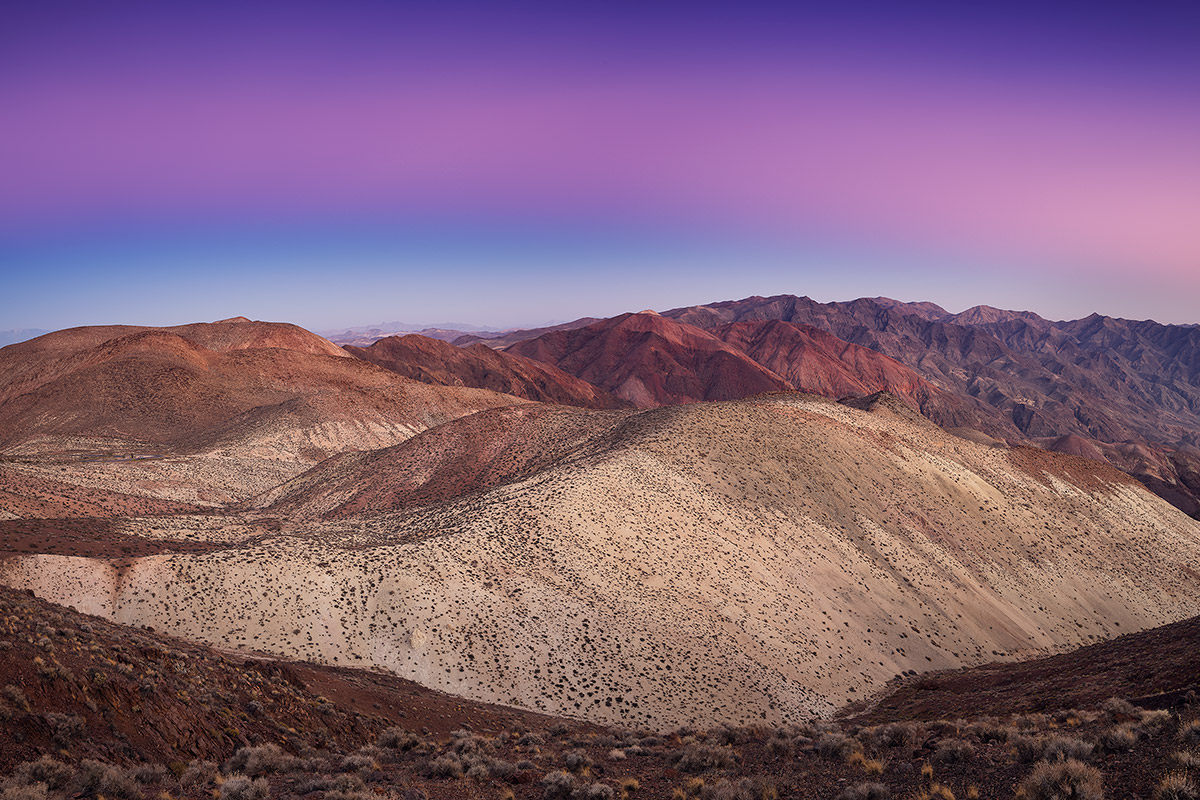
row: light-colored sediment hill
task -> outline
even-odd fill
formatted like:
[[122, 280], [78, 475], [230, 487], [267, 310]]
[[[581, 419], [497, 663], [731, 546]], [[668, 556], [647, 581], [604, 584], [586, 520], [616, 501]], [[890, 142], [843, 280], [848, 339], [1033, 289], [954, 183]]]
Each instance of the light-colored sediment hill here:
[[[391, 463], [422, 470], [436, 484], [440, 468], [463, 471], [471, 456], [452, 447], [454, 427], [483, 424], [486, 414], [453, 422], [363, 462], [358, 478], [346, 462], [330, 462], [261, 500], [260, 516], [279, 510], [313, 519], [271, 532], [259, 525], [223, 533], [180, 518], [125, 523], [125, 532], [170, 539], [206, 537], [228, 546], [215, 552], [150, 556], [118, 562], [44, 555], [13, 558], [0, 567], [0, 580], [88, 611], [227, 647], [253, 648], [331, 663], [376, 666], [463, 696], [596, 719], [651, 726], [793, 720], [821, 714], [878, 689], [895, 674], [1057, 651], [1200, 613], [1200, 525], [1103, 463], [1028, 448], [1012, 449], [948, 434], [886, 398], [854, 408], [810, 396], [782, 394], [739, 401], [626, 412], [488, 413], [507, 431], [542, 425], [572, 438], [548, 464], [519, 449], [502, 465], [467, 471], [458, 491], [442, 487], [413, 508], [414, 486], [389, 496], [374, 484]], [[562, 414], [597, 420], [590, 438]]]
[[0, 517], [122, 515], [165, 511], [171, 503], [217, 508], [268, 490], [332, 454], [387, 447], [444, 422], [485, 409], [525, 402], [507, 394], [460, 386], [430, 386], [360, 360], [319, 337], [294, 325], [237, 319], [167, 328], [110, 326], [69, 329], [0, 349]]

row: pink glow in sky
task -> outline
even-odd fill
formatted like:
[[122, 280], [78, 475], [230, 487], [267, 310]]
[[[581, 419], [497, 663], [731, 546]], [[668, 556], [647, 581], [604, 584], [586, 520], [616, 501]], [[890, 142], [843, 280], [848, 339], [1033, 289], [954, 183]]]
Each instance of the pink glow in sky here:
[[[801, 41], [747, 27], [727, 35], [722, 19], [700, 20], [685, 37], [669, 15], [650, 25], [634, 16], [601, 23], [589, 16], [557, 27], [462, 28], [457, 21], [412, 19], [365, 3], [367, 22], [352, 24], [317, 5], [278, 6], [268, 15], [238, 22], [134, 9], [106, 20], [82, 13], [34, 19], [0, 42], [0, 107], [5, 109], [0, 141], [0, 243], [48, 240], [74, 231], [272, 225], [370, 220], [381, 227], [420, 218], [511, 221], [712, 231], [782, 242], [835, 237], [916, 252], [926, 248], [1057, 266], [1062, 275], [1134, 272], [1193, 287], [1200, 268], [1200, 78], [1168, 60], [1153, 63], [1154, 43], [1124, 34], [1125, 20], [1112, 20], [1095, 48], [1078, 57], [1039, 12], [1027, 11], [1051, 46], [1029, 50], [964, 39], [961, 30], [913, 26], [944, 47], [932, 48], [882, 29]], [[1060, 31], [1079, 32], [1079, 19], [1063, 16]], [[801, 32], [817, 23], [788, 16]]]

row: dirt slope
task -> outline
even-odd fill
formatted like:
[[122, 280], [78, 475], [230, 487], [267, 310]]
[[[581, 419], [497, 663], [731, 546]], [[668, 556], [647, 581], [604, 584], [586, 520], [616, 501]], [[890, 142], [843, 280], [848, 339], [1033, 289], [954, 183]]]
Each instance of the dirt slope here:
[[475, 389], [425, 386], [354, 358], [322, 338], [291, 325], [237, 320], [166, 328], [97, 327], [62, 331], [0, 350], [0, 453], [24, 455], [70, 451], [148, 455], [200, 453], [249, 458], [314, 462], [334, 451], [387, 446], [443, 421], [485, 408], [518, 402], [513, 398]]
[[346, 346], [346, 350], [357, 357], [409, 378], [433, 385], [474, 387], [509, 394], [529, 400], [564, 404], [588, 408], [616, 408], [624, 405], [613, 396], [584, 381], [547, 364], [494, 349], [478, 342], [461, 348], [446, 342], [418, 335], [384, 337], [368, 347]]
[[[296, 485], [294, 493], [268, 499], [306, 522], [281, 522], [277, 532], [229, 535], [167, 519], [127, 525], [121, 532], [177, 540], [204, 538], [225, 543], [222, 551], [147, 555], [115, 567], [101, 560], [48, 555], [15, 557], [3, 564], [3, 581], [123, 622], [145, 624], [222, 646], [255, 648], [327, 663], [382, 666], [406, 678], [467, 697], [596, 720], [653, 726], [795, 720], [828, 713], [908, 670], [950, 668], [1061, 650], [1200, 613], [1200, 526], [1126, 476], [1102, 464], [1031, 448], [1008, 449], [948, 435], [895, 400], [877, 399], [864, 411], [810, 396], [784, 394], [737, 402], [690, 405], [617, 415], [568, 409], [544, 417], [548, 440], [562, 439], [560, 454], [543, 466], [529, 450], [481, 471], [466, 468], [474, 455], [457, 452], [452, 429], [482, 423], [476, 416], [439, 429], [429, 460], [397, 447], [394, 472], [370, 462]], [[529, 419], [494, 424], [526, 437]]]
[[738, 349], [703, 331], [668, 320], [651, 311], [619, 316], [580, 328], [553, 331], [512, 345], [505, 351], [551, 364], [641, 408], [702, 401], [735, 399], [763, 392], [790, 389], [788, 382], [759, 364]]

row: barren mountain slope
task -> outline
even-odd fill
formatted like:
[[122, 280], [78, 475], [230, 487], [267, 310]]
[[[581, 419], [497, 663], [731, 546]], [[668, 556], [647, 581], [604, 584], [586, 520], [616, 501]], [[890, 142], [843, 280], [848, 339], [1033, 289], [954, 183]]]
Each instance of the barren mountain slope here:
[[[1153, 459], [1168, 470], [1130, 471], [1158, 493], [1185, 509], [1200, 509], [1200, 491], [1190, 480], [1185, 469], [1171, 469], [1177, 445], [1200, 445], [1200, 328], [1096, 316], [1068, 322], [1051, 322], [1029, 312], [1014, 312], [979, 306], [954, 315], [930, 303], [901, 303], [884, 297], [846, 302], [818, 303], [804, 296], [759, 297], [670, 310], [664, 316], [709, 330], [738, 321], [780, 320], [811, 325], [889, 356], [910, 367], [941, 388], [991, 413], [994, 426], [987, 431], [1002, 438], [1054, 439], [1071, 434], [1111, 444], [1145, 445], [1157, 451]], [[1125, 460], [1112, 463], [1127, 470]]]
[[885, 391], [893, 393], [943, 427], [980, 429], [1003, 435], [1006, 428], [994, 424], [990, 414], [976, 411], [974, 398], [962, 398], [941, 390], [911, 369], [888, 357], [868, 348], [848, 343], [825, 331], [811, 326], [774, 320], [732, 323], [713, 329], [712, 333], [722, 340], [737, 347], [759, 363], [789, 381], [793, 389], [836, 399]]
[[236, 321], [158, 329], [116, 327], [71, 329], [0, 349], [0, 450], [12, 456], [60, 452], [143, 454], [193, 453], [312, 462], [334, 451], [390, 445], [432, 425], [484, 408], [515, 403], [515, 398], [469, 388], [425, 386], [359, 360], [317, 336], [292, 325]]
[[604, 434], [618, 426], [631, 412], [581, 412], [572, 408], [541, 404], [530, 404], [483, 411], [451, 424], [439, 426], [392, 447], [367, 452], [342, 454], [329, 458], [303, 474], [252, 499], [244, 507], [262, 509], [288, 519], [343, 518], [359, 514], [401, 510], [444, 501], [525, 477], [569, 457], [576, 457], [604, 443]]
[[[225, 535], [215, 528], [187, 530], [188, 519], [131, 522], [121, 532], [172, 539], [209, 538], [226, 549], [131, 558], [117, 567], [100, 560], [43, 555], [12, 558], [3, 564], [3, 581], [97, 613], [228, 647], [249, 647], [333, 663], [381, 666], [421, 683], [468, 697], [596, 719], [649, 725], [792, 720], [831, 711], [878, 688], [901, 671], [952, 667], [1063, 649], [1200, 613], [1200, 526], [1124, 475], [1102, 464], [1034, 449], [994, 447], [949, 435], [893, 400], [876, 398], [864, 411], [810, 396], [774, 395], [752, 400], [662, 408], [614, 419], [596, 412], [566, 411], [605, 421], [590, 439], [552, 414], [546, 423], [574, 437], [564, 456], [533, 474], [408, 511], [386, 512], [388, 494], [370, 489], [371, 464], [356, 485], [348, 474], [302, 486], [298, 504], [342, 518]], [[461, 470], [463, 457], [446, 446], [446, 469]], [[374, 513], [345, 517], [357, 499]], [[405, 508], [414, 494], [404, 489], [394, 497]], [[439, 481], [437, 464], [427, 464], [430, 484]]]
[[345, 347], [351, 354], [409, 378], [433, 385], [474, 387], [509, 394], [529, 400], [564, 404], [590, 408], [615, 408], [624, 405], [610, 394], [551, 365], [494, 349], [479, 342], [460, 348], [446, 342], [419, 335], [384, 337], [368, 347]]
[[791, 389], [787, 381], [754, 361], [740, 350], [699, 329], [668, 320], [651, 311], [625, 314], [580, 328], [554, 331], [512, 345], [505, 351], [544, 362], [591, 383], [640, 408], [699, 401], [736, 399], [763, 392]]

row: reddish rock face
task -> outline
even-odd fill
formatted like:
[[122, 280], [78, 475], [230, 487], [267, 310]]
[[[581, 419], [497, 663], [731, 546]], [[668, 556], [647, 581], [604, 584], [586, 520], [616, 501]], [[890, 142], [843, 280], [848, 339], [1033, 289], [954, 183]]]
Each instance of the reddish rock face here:
[[[664, 311], [664, 316], [714, 332], [729, 324], [772, 320], [814, 326], [841, 339], [895, 359], [965, 405], [980, 418], [977, 423], [955, 421], [959, 413], [921, 407], [928, 417], [950, 427], [972, 427], [1007, 440], [1055, 443], [1071, 452], [1093, 449], [1068, 436], [1092, 441], [1109, 462], [1125, 469], [1182, 509], [1200, 514], [1200, 485], [1188, 450], [1200, 444], [1200, 326], [1171, 325], [1093, 315], [1076, 321], [1055, 322], [1026, 311], [1008, 311], [981, 305], [955, 315], [932, 303], [905, 303], [885, 298], [864, 298], [848, 302], [820, 303], [807, 298], [781, 294]], [[770, 367], [779, 356], [763, 345], [757, 357]], [[1118, 446], [1146, 447], [1150, 452], [1134, 459]]]
[[791, 389], [791, 384], [738, 349], [695, 327], [670, 320], [650, 311], [633, 314], [625, 314], [578, 329], [556, 331], [512, 345], [505, 351], [551, 364], [641, 408], [702, 401], [737, 399], [759, 393]]
[[151, 453], [202, 449], [216, 437], [228, 444], [259, 432], [341, 422], [382, 429], [409, 426], [416, 430], [484, 408], [519, 402], [512, 397], [460, 388], [433, 389], [352, 357], [323, 338], [290, 324], [235, 320], [164, 328], [121, 326], [86, 327], [60, 331], [0, 350], [0, 449], [37, 443], [39, 451], [60, 446], [71, 450], [73, 438]]
[[368, 347], [346, 346], [346, 350], [357, 357], [409, 378], [433, 385], [474, 387], [509, 394], [529, 400], [592, 408], [615, 408], [627, 405], [602, 389], [552, 366], [518, 355], [495, 350], [479, 342], [460, 348], [446, 342], [415, 334], [381, 339]]

